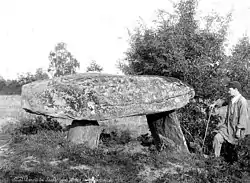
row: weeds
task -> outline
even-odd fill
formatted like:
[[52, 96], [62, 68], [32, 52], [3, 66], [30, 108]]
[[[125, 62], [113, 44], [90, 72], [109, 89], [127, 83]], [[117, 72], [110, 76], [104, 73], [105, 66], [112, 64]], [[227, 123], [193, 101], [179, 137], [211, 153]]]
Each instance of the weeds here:
[[128, 130], [124, 130], [124, 131], [116, 129], [117, 130], [114, 130], [110, 133], [101, 133], [100, 138], [100, 140], [104, 145], [109, 146], [113, 146], [119, 144], [120, 144], [124, 145], [128, 143], [132, 140], [136, 140], [131, 138], [130, 131]]
[[[123, 149], [136, 139], [131, 138], [129, 131], [117, 132], [110, 134], [102, 134], [101, 139], [101, 143], [98, 149], [89, 149], [84, 144], [78, 145], [74, 145], [67, 141], [66, 134], [56, 121], [45, 121], [41, 118], [36, 119], [22, 120], [19, 125], [13, 125], [6, 130], [11, 136], [10, 149], [10, 153], [7, 160], [1, 165], [0, 169], [1, 175], [0, 182], [10, 182], [16, 180], [41, 180], [53, 182], [90, 182], [91, 179], [100, 182], [146, 182], [146, 176], [151, 177], [153, 172], [158, 172], [150, 182], [188, 182], [200, 182], [204, 183], [209, 182], [229, 182], [247, 182], [250, 176], [249, 167], [250, 164], [248, 151], [245, 147], [244, 142], [238, 147], [239, 155], [239, 160], [233, 164], [228, 164], [222, 159], [216, 159], [212, 158], [206, 159], [197, 154], [185, 155], [173, 153], [167, 151], [159, 152], [152, 145], [152, 139], [147, 136], [143, 136], [137, 139], [148, 147], [145, 152], [129, 153]], [[143, 174], [145, 167], [150, 167], [150, 171]], [[175, 171], [171, 173], [165, 170], [172, 169], [175, 167]]]
[[[132, 155], [125, 153], [119, 152], [114, 149], [111, 151], [106, 151], [108, 147], [103, 144], [99, 149], [90, 149], [83, 145], [76, 145], [72, 144], [65, 139], [66, 134], [61, 130], [53, 130], [42, 124], [41, 119], [36, 119], [22, 122], [20, 126], [15, 127], [11, 133], [13, 141], [8, 145], [10, 146], [9, 150], [14, 153], [9, 155], [8, 160], [1, 167], [1, 171], [3, 175], [2, 181], [13, 180], [18, 178], [23, 180], [27, 179], [32, 180], [38, 179], [45, 180], [64, 180], [67, 182], [74, 179], [77, 182], [84, 182], [81, 180], [86, 180], [93, 177], [99, 180], [103, 180], [106, 182], [137, 182], [138, 180], [137, 175], [142, 166], [133, 160], [141, 158], [136, 157], [139, 155]], [[120, 137], [116, 136], [115, 137], [118, 146], [119, 143], [124, 145], [130, 137], [128, 132], [123, 132]], [[89, 167], [84, 169], [81, 168], [82, 166]], [[48, 127], [55, 127], [52, 124]]]

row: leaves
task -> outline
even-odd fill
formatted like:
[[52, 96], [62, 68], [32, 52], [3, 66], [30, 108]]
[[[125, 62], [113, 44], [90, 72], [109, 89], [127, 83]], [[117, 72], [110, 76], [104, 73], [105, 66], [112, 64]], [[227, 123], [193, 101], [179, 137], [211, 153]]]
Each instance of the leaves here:
[[86, 72], [102, 72], [103, 70], [103, 68], [99, 65], [97, 64], [95, 60], [93, 60], [88, 67], [87, 66]]
[[227, 24], [230, 20], [230, 16], [223, 18], [216, 15], [211, 15], [209, 20], [211, 24], [216, 21], [223, 25], [219, 30], [211, 30], [211, 27], [201, 28], [195, 18], [197, 2], [196, 0], [189, 0], [187, 1], [182, 1], [176, 5], [176, 9], [175, 14], [170, 14], [161, 9], [158, 13], [158, 20], [155, 22], [156, 28], [138, 27], [135, 32], [130, 38], [130, 47], [126, 54], [126, 58], [124, 62], [120, 61], [118, 66], [125, 74], [146, 75], [158, 75], [174, 77], [178, 78], [188, 83], [193, 86], [196, 92], [196, 96], [203, 98], [216, 97], [221, 94], [220, 83], [223, 73], [221, 68], [226, 59], [223, 46], [226, 34], [220, 34], [227, 30]]
[[[125, 74], [144, 75], [157, 75], [178, 78], [188, 83], [194, 88], [196, 93], [195, 102], [191, 103], [179, 111], [181, 124], [184, 129], [184, 135], [189, 142], [193, 142], [201, 146], [200, 142], [203, 140], [207, 122], [207, 107], [213, 100], [223, 96], [225, 92], [224, 84], [227, 77], [226, 72], [227, 68], [226, 66], [228, 59], [224, 52], [224, 46], [228, 25], [231, 19], [230, 13], [225, 17], [221, 17], [216, 14], [209, 15], [204, 19], [205, 23], [204, 29], [200, 25], [196, 18], [196, 9], [198, 2], [195, 0], [189, 0], [185, 1], [181, 1], [175, 5], [175, 13], [170, 14], [161, 9], [158, 13], [158, 18], [155, 22], [155, 28], [149, 28], [140, 25], [130, 37], [130, 47], [127, 51], [125, 61], [120, 61], [118, 66]], [[205, 149], [207, 152], [211, 151], [211, 144], [213, 136], [211, 132], [218, 121], [217, 117], [212, 116], [210, 125], [208, 131], [209, 135], [206, 139]], [[202, 99], [201, 103], [198, 99]], [[210, 102], [203, 102], [207, 100]]]
[[18, 80], [17, 80], [20, 85], [22, 86], [22, 85], [30, 83], [34, 81], [48, 79], [49, 77], [47, 73], [43, 71], [43, 69], [42, 68], [38, 68], [35, 73], [36, 74], [32, 74], [28, 72], [29, 73], [19, 75]]
[[249, 97], [250, 95], [249, 89], [250, 85], [249, 81], [250, 61], [249, 63], [250, 57], [250, 42], [248, 37], [244, 36], [245, 37], [242, 37], [234, 47], [232, 50], [232, 54], [229, 58], [225, 65], [225, 71], [228, 77], [232, 79], [230, 80], [236, 80], [240, 82], [242, 84], [243, 88], [243, 93]]
[[66, 43], [61, 42], [56, 45], [54, 51], [51, 51], [49, 55], [50, 64], [49, 67], [48, 72], [53, 71], [53, 77], [57, 77], [76, 73], [76, 68], [80, 68], [80, 64], [67, 49], [66, 46], [67, 46]]

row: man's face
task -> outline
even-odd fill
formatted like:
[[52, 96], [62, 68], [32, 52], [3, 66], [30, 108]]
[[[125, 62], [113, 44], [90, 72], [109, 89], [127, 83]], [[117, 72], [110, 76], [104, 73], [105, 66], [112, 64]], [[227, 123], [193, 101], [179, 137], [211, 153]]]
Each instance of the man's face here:
[[237, 91], [239, 90], [233, 88], [229, 88], [228, 92], [231, 97], [232, 95], [232, 97], [237, 95]]

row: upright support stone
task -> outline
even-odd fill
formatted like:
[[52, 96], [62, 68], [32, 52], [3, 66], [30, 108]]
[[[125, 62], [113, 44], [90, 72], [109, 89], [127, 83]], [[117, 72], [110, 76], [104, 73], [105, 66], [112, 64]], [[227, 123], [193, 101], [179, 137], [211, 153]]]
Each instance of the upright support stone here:
[[73, 121], [72, 124], [69, 129], [67, 139], [71, 142], [75, 144], [86, 144], [86, 146], [92, 149], [97, 148], [99, 143], [99, 140], [102, 129], [103, 128], [98, 125], [97, 121], [92, 121], [83, 120], [79, 121]]
[[[76, 74], [52, 78], [54, 79], [36, 81], [22, 86], [21, 102], [22, 108], [31, 113], [57, 119], [64, 119], [59, 123], [69, 125], [71, 120], [76, 120], [80, 124], [71, 126], [68, 135], [68, 139], [75, 143], [86, 143], [89, 147], [94, 148], [98, 146], [99, 138], [102, 128], [97, 122], [104, 121], [108, 123], [106, 127], [113, 123], [109, 121], [124, 118], [147, 115], [148, 122], [156, 142], [159, 149], [162, 141], [166, 141], [166, 144], [170, 144], [179, 151], [187, 150], [183, 136], [177, 119], [172, 110], [178, 109], [186, 105], [190, 99], [194, 97], [195, 93], [193, 88], [187, 84], [175, 78], [156, 76], [139, 76], [99, 74], [99, 73], [92, 74], [88, 73], [80, 73]], [[95, 121], [96, 124], [86, 125], [85, 121]], [[131, 126], [137, 122], [133, 121]]]
[[149, 127], [157, 149], [162, 151], [162, 147], [165, 145], [175, 151], [180, 152], [189, 153], [188, 147], [187, 146], [186, 141], [182, 132], [178, 118], [175, 111], [169, 111], [165, 112], [152, 114], [146, 115]]

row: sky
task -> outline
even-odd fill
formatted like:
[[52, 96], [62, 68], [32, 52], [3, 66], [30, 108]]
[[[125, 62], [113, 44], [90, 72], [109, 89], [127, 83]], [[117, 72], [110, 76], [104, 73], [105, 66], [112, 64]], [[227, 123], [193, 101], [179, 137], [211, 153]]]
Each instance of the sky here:
[[[20, 74], [28, 72], [34, 73], [37, 68], [47, 69], [49, 65], [49, 52], [53, 50], [56, 44], [60, 42], [65, 42], [68, 49], [80, 63], [81, 66], [79, 72], [85, 72], [86, 68], [93, 59], [104, 68], [104, 73], [109, 73], [114, 74], [121, 73], [116, 67], [117, 60], [125, 58], [125, 53], [129, 47], [128, 40], [128, 29], [132, 31], [138, 24], [140, 17], [149, 25], [155, 17], [157, 9], [164, 9], [167, 11], [172, 11], [171, 0], [0, 0], [0, 75], [6, 79], [15, 79]], [[198, 11], [202, 16], [215, 11], [223, 16], [231, 10], [233, 11], [233, 19], [230, 25], [228, 39], [229, 47], [235, 44], [239, 38], [246, 34], [250, 34], [250, 22], [247, 20], [250, 15], [250, 0], [200, 0]]]

